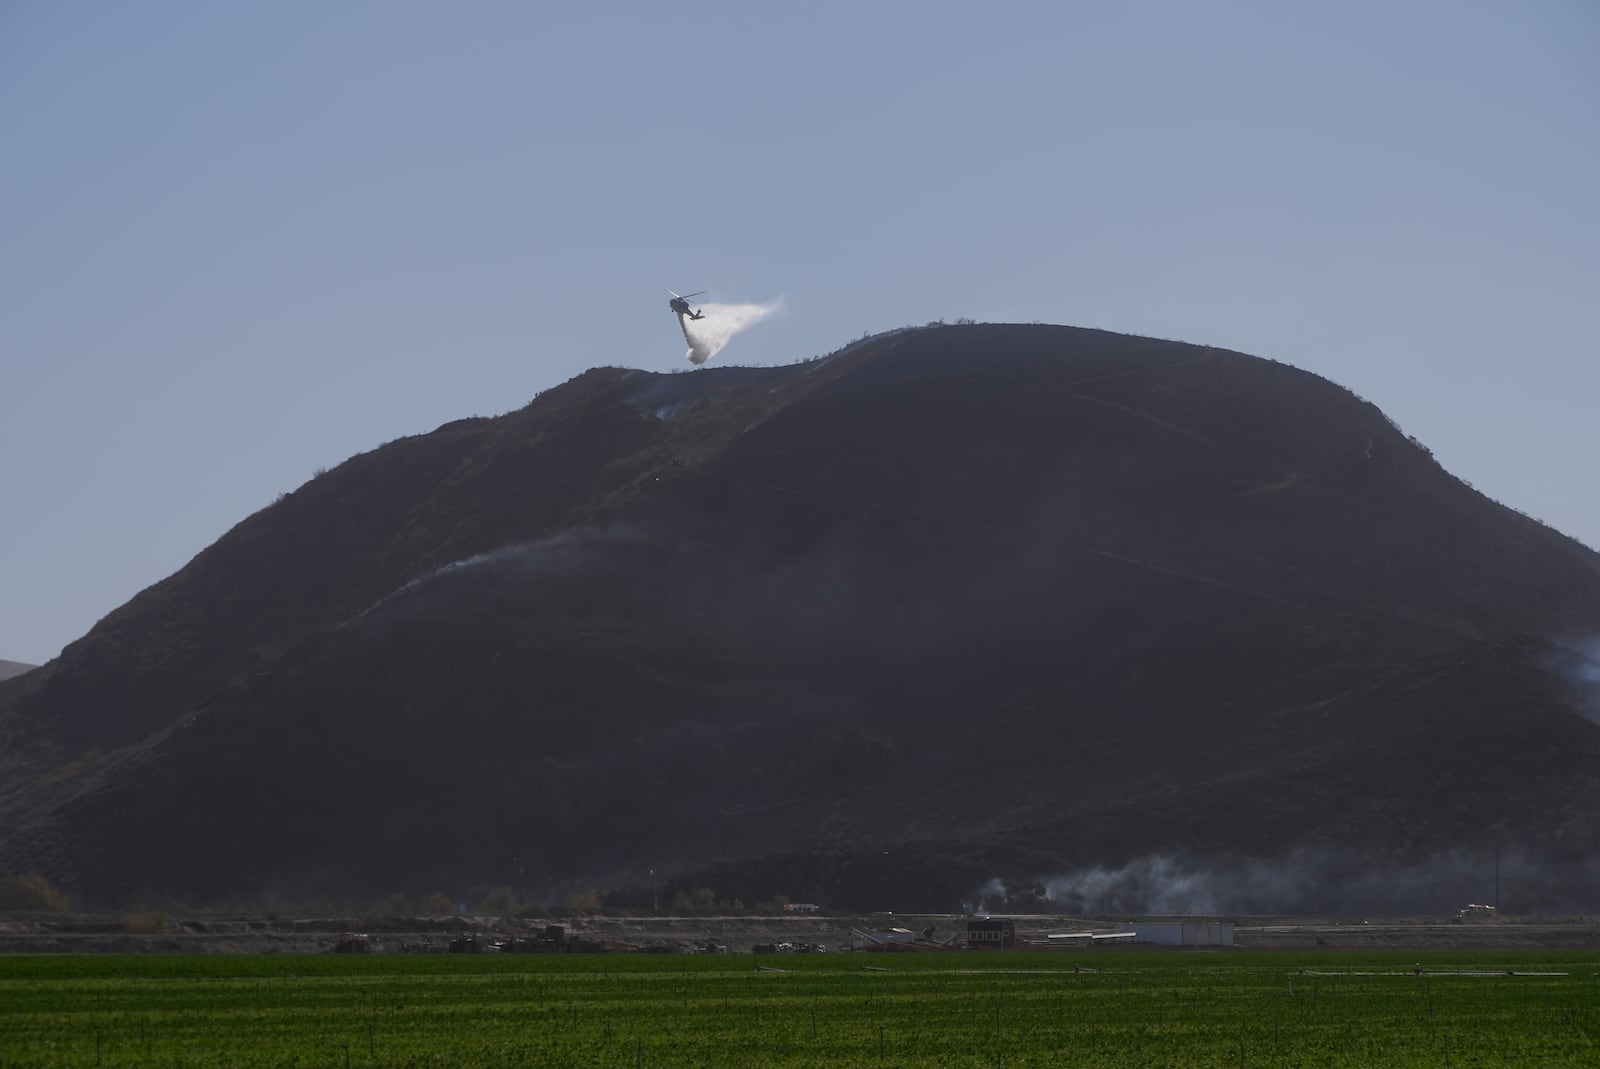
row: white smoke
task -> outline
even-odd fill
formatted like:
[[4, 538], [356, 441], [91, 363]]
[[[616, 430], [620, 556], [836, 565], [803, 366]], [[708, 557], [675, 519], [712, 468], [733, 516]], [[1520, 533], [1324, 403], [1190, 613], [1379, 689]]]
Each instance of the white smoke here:
[[1580, 714], [1595, 724], [1600, 724], [1600, 636], [1591, 636], [1581, 639], [1547, 647], [1537, 661], [1541, 667], [1555, 675], [1565, 683], [1568, 695], [1574, 702]]
[[692, 364], [701, 365], [724, 348], [734, 335], [753, 326], [782, 309], [783, 298], [762, 304], [729, 304], [709, 303], [698, 308], [704, 317], [694, 321], [680, 314], [678, 318], [688, 347], [687, 358]]
[[446, 580], [463, 580], [487, 577], [498, 584], [516, 576], [569, 571], [581, 566], [596, 548], [621, 537], [610, 532], [581, 528], [564, 532], [536, 542], [517, 543], [449, 562], [411, 579], [356, 615], [360, 617], [390, 606], [398, 600], [424, 593], [429, 587]]
[[996, 877], [991, 879], [977, 891], [972, 900], [962, 903], [966, 913], [984, 913], [994, 911], [1004, 911], [1011, 894], [1010, 890], [1000, 878]]
[[1583, 857], [1564, 859], [1535, 857], [1511, 848], [1498, 857], [1490, 846], [1475, 850], [1459, 849], [1402, 861], [1375, 859], [1352, 849], [1301, 847], [1279, 856], [1211, 858], [1197, 855], [1149, 855], [1121, 865], [1092, 865], [1015, 887], [994, 878], [973, 894], [967, 908], [988, 911], [1049, 908], [1067, 914], [1146, 915], [1428, 913], [1452, 912], [1468, 901], [1491, 901], [1499, 892], [1502, 871], [1507, 902], [1518, 910], [1591, 909], [1600, 898], [1600, 862]]
[[1600, 639], [1591, 639], [1582, 648], [1583, 658], [1575, 667], [1574, 671], [1580, 688], [1580, 699], [1584, 713], [1591, 721], [1600, 724]]

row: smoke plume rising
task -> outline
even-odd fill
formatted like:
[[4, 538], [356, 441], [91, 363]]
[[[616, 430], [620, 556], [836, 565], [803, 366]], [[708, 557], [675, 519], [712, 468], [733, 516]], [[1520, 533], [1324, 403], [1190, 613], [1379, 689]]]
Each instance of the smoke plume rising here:
[[704, 317], [695, 321], [679, 313], [679, 323], [689, 348], [686, 356], [691, 363], [700, 366], [725, 347], [734, 335], [755, 325], [781, 309], [783, 305], [782, 297], [770, 302], [759, 304], [729, 304], [709, 303], [698, 308]]

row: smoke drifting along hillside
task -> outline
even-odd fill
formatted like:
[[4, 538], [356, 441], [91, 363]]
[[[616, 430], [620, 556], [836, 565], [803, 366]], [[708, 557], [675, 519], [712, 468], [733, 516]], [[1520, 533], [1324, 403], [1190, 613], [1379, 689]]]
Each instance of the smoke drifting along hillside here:
[[1580, 699], [1586, 715], [1594, 722], [1600, 723], [1600, 638], [1590, 639], [1583, 649], [1585, 659], [1578, 663], [1574, 671], [1580, 690]]
[[1554, 645], [1543, 652], [1540, 663], [1543, 668], [1564, 683], [1577, 710], [1592, 723], [1600, 724], [1600, 636], [1591, 636]]
[[687, 357], [692, 364], [701, 365], [722, 350], [735, 335], [754, 326], [782, 309], [784, 301], [780, 298], [770, 302], [758, 304], [749, 303], [731, 304], [708, 303], [699, 308], [704, 318], [695, 321], [680, 315], [679, 320], [685, 339], [689, 346]]
[[430, 603], [436, 600], [437, 588], [442, 585], [473, 582], [503, 586], [520, 578], [544, 572], [551, 573], [570, 571], [583, 565], [592, 556], [591, 545], [605, 542], [609, 534], [579, 528], [534, 542], [518, 543], [450, 562], [407, 582], [359, 614], [363, 616], [412, 601]]
[[1210, 859], [1194, 856], [1153, 854], [1119, 866], [1091, 866], [1045, 878], [1026, 890], [995, 878], [975, 893], [970, 903], [977, 908], [999, 910], [1038, 902], [1018, 900], [1042, 897], [1052, 908], [1068, 914], [1161, 915], [1273, 914], [1380, 915], [1451, 912], [1470, 901], [1493, 901], [1497, 898], [1511, 912], [1555, 911], [1590, 908], [1600, 895], [1600, 867], [1583, 861], [1546, 861], [1513, 851], [1497, 857], [1492, 847], [1476, 851], [1449, 851], [1412, 862], [1380, 861], [1348, 849], [1299, 848], [1277, 858]]

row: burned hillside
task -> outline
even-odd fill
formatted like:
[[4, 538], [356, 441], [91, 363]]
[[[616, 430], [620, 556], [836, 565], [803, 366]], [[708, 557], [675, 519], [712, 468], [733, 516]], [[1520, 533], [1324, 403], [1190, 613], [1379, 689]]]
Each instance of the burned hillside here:
[[1296, 368], [1221, 350], [1057, 326], [948, 326], [881, 335], [809, 364], [670, 375], [597, 368], [502, 417], [460, 421], [353, 458], [241, 523], [187, 566], [119, 609], [51, 664], [0, 685], [0, 868], [36, 869], [79, 894], [113, 902], [148, 890], [195, 901], [379, 893], [514, 882], [529, 895], [643, 884], [647, 872], [735, 871], [760, 896], [782, 891], [876, 907], [884, 893], [955, 907], [976, 872], [1039, 875], [1183, 848], [1233, 856], [1282, 854], [1311, 843], [1394, 858], [1448, 851], [1494, 836], [1539, 855], [1574, 857], [1595, 843], [1600, 727], [1582, 715], [1578, 643], [1600, 631], [1600, 557], [1568, 538], [1490, 501], [1450, 475], [1370, 403]]

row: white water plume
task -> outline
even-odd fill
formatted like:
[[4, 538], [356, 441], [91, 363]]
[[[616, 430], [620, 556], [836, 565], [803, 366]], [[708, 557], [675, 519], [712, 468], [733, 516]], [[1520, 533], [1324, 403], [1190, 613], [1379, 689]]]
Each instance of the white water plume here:
[[698, 309], [704, 318], [694, 320], [681, 314], [677, 316], [688, 346], [687, 358], [692, 364], [701, 365], [724, 348], [734, 335], [753, 326], [782, 309], [783, 299], [779, 298], [770, 302], [759, 304], [744, 303], [738, 304], [707, 303]]

